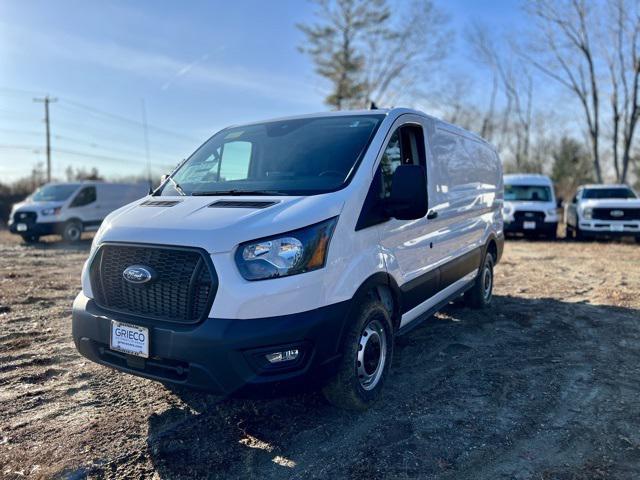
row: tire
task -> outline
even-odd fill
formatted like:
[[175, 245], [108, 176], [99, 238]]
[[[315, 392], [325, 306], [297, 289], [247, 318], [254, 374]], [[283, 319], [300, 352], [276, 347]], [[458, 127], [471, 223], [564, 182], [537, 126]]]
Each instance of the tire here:
[[640, 244], [640, 236], [636, 236], [635, 238], [635, 242], [638, 244]]
[[557, 239], [557, 230], [555, 230], [548, 233], [547, 238], [552, 241], [558, 240]]
[[575, 235], [575, 232], [573, 228], [568, 224], [566, 224], [565, 238], [568, 239], [573, 239]]
[[478, 275], [472, 288], [467, 291], [464, 295], [465, 301], [468, 307], [476, 309], [481, 309], [486, 307], [491, 304], [494, 279], [493, 276], [493, 270], [495, 263], [493, 255], [487, 251]]
[[29, 244], [38, 242], [40, 237], [37, 235], [32, 234], [28, 235], [21, 235], [22, 238], [24, 242]]
[[65, 224], [62, 232], [62, 236], [65, 241], [70, 243], [74, 243], [80, 241], [83, 229], [81, 223], [77, 221], [70, 221]]
[[345, 334], [341, 357], [337, 373], [323, 389], [324, 396], [332, 405], [348, 410], [363, 411], [370, 407], [379, 397], [390, 367], [393, 355], [393, 327], [390, 314], [381, 302], [376, 299], [367, 299], [356, 311], [352, 322]]

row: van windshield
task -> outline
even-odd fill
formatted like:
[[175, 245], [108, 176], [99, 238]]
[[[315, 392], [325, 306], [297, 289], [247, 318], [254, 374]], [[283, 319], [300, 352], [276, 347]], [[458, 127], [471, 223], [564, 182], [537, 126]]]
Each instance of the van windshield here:
[[504, 185], [504, 201], [534, 201], [547, 202], [551, 201], [551, 189], [547, 186], [537, 186], [515, 185]]
[[585, 189], [583, 195], [583, 199], [632, 199], [637, 198], [635, 194], [631, 189], [627, 188], [595, 188], [593, 189]]
[[57, 184], [55, 185], [45, 185], [34, 192], [31, 197], [32, 201], [42, 202], [49, 201], [65, 201], [78, 189], [78, 185], [68, 184]]
[[309, 195], [330, 192], [341, 188], [349, 181], [385, 115], [365, 115], [317, 117], [270, 122], [226, 129], [215, 135], [201, 146], [172, 176], [159, 193], [163, 196], [176, 195]]

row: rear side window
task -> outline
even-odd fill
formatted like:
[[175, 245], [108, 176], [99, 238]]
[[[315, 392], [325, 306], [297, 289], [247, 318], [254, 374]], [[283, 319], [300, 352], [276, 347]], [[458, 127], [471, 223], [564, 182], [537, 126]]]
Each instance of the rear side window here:
[[96, 190], [95, 186], [90, 186], [82, 189], [76, 196], [70, 205], [70, 207], [79, 207], [87, 205], [96, 201]]

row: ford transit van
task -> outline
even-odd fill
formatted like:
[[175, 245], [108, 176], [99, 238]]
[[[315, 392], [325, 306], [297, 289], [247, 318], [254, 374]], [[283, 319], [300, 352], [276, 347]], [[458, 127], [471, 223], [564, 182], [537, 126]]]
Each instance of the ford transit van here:
[[452, 300], [463, 295], [469, 307], [481, 308], [491, 304], [494, 266], [500, 259], [503, 246], [503, 191], [501, 163], [494, 149], [478, 136], [417, 111], [396, 109], [318, 114], [231, 127], [218, 132], [184, 161], [153, 194], [111, 213], [98, 231], [82, 275], [82, 288], [73, 305], [73, 337], [78, 350], [93, 361], [133, 374], [163, 382], [224, 393], [287, 392], [319, 386], [332, 403], [350, 409], [366, 409], [379, 395], [392, 363], [395, 336], [405, 333]]
[[79, 241], [83, 231], [96, 231], [105, 217], [112, 211], [146, 195], [149, 190], [148, 184], [138, 183], [129, 184], [86, 181], [71, 183], [52, 183], [46, 184], [37, 190], [24, 201], [13, 206], [9, 221], [9, 228], [12, 233], [20, 235], [27, 242], [36, 242], [42, 236], [54, 234], [61, 235], [65, 241], [72, 242]]
[[543, 235], [552, 239], [557, 238], [558, 216], [558, 206], [552, 181], [548, 176], [537, 174], [510, 174], [504, 176], [505, 199], [503, 215], [506, 234], [512, 234], [521, 233], [528, 236], [533, 235]]

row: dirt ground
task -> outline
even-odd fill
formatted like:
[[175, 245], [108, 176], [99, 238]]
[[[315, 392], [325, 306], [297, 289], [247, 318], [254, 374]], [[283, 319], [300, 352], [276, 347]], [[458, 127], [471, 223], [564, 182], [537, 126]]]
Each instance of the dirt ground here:
[[478, 313], [455, 304], [398, 340], [390, 378], [381, 401], [366, 413], [355, 414], [333, 409], [316, 394], [262, 401], [219, 398], [201, 393], [173, 392], [158, 383], [133, 377], [90, 363], [76, 353], [70, 335], [70, 313], [89, 243], [74, 247], [50, 243], [26, 246], [0, 231], [0, 477], [5, 478], [278, 478], [599, 479], [640, 477], [640, 244], [508, 241], [502, 263], [497, 267], [494, 307]]

